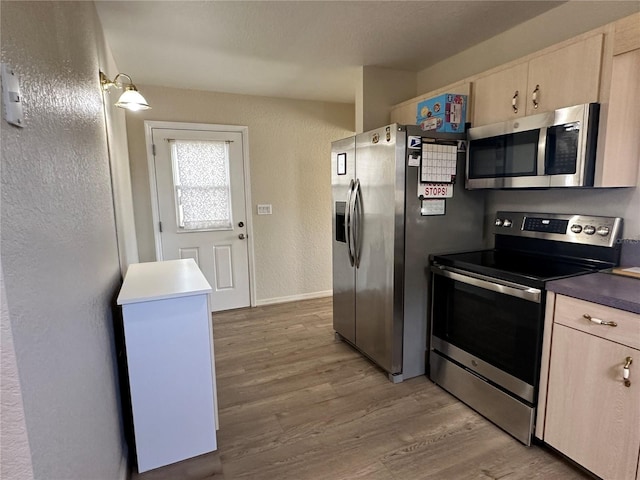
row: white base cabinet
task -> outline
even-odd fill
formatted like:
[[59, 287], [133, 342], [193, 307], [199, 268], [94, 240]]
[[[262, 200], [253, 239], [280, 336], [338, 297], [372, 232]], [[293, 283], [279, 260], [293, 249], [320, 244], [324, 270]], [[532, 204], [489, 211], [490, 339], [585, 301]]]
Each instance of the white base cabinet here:
[[210, 288], [193, 259], [131, 265], [117, 303], [122, 304], [125, 341], [133, 417], [136, 455], [139, 473], [216, 450], [216, 411], [215, 378], [211, 326], [211, 312], [208, 302]]

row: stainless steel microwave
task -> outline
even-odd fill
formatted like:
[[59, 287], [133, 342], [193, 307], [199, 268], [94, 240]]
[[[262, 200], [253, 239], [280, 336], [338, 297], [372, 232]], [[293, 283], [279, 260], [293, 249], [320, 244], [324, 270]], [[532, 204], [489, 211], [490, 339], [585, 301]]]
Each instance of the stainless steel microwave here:
[[505, 122], [468, 129], [468, 145], [466, 171], [466, 189], [543, 188], [556, 187], [593, 187], [595, 164], [596, 144], [600, 106], [596, 102], [559, 109], [554, 111], [525, 117]]

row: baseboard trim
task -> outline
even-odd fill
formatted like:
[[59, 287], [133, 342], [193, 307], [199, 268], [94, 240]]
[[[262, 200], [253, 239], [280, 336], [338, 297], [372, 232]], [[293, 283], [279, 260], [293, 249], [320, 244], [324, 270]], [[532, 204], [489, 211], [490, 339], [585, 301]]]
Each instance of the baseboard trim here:
[[327, 291], [322, 291], [303, 294], [289, 296], [283, 297], [278, 297], [266, 299], [256, 300], [256, 306], [261, 306], [292, 302], [296, 301], [312, 299], [327, 297], [332, 296], [333, 292], [332, 290], [325, 290]]
[[129, 467], [128, 448], [125, 446], [121, 460], [119, 469], [118, 474], [118, 480], [129, 480], [131, 477], [131, 473]]

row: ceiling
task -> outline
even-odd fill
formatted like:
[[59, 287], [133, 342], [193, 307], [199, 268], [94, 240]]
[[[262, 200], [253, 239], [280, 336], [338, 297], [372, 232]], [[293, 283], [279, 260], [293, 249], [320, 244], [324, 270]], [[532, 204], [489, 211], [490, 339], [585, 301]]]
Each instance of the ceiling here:
[[119, 69], [133, 77], [135, 83], [224, 92], [354, 103], [358, 68], [364, 65], [419, 71], [563, 3], [558, 1], [294, 1], [237, 1], [97, 1], [98, 14]]

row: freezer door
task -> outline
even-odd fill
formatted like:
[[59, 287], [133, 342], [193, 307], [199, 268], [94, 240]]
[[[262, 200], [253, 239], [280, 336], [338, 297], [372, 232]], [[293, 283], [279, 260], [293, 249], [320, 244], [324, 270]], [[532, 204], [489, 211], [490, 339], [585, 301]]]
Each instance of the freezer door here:
[[389, 373], [399, 373], [402, 369], [402, 297], [403, 261], [404, 176], [405, 134], [398, 131], [397, 124], [357, 135], [356, 140], [356, 182], [361, 186], [356, 196], [359, 202], [356, 209], [356, 265], [356, 346], [364, 353]]
[[350, 227], [352, 218], [352, 197], [355, 174], [355, 137], [351, 137], [332, 143], [331, 161], [332, 181], [332, 244], [333, 266], [333, 322], [334, 330], [350, 342], [355, 344], [356, 340], [355, 325], [355, 272], [353, 254], [353, 233]]

